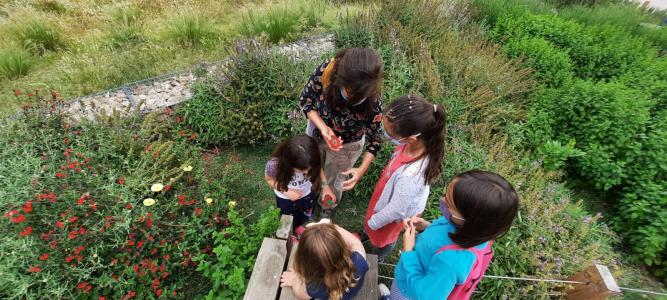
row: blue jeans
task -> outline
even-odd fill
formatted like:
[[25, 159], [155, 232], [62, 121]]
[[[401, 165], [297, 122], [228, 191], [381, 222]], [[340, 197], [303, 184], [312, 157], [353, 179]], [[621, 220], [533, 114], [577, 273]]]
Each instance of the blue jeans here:
[[294, 201], [288, 199], [282, 198], [276, 195], [276, 205], [280, 210], [282, 215], [293, 215], [293, 226], [295, 229], [304, 224], [304, 223], [313, 219], [313, 209], [316, 196], [311, 192], [310, 194], [298, 200]]

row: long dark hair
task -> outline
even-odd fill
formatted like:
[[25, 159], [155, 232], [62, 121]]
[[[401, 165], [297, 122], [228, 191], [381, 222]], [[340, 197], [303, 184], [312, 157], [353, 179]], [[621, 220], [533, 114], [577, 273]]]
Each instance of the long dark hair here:
[[357, 282], [355, 278], [356, 268], [353, 263], [351, 257], [351, 252], [348, 248], [345, 241], [333, 224], [319, 224], [307, 228], [300, 237], [300, 242], [295, 254], [294, 265], [294, 271], [303, 277], [306, 285], [317, 285], [321, 284], [325, 286], [329, 293], [329, 299], [335, 300], [341, 299], [347, 289], [356, 286]]
[[459, 174], [453, 178], [453, 201], [456, 208], [465, 220], [462, 226], [457, 228], [454, 233], [449, 233], [450, 238], [457, 244], [464, 248], [470, 248], [490, 240], [494, 240], [507, 232], [518, 212], [519, 201], [518, 196], [513, 186], [500, 175], [488, 171], [472, 170]]
[[[339, 109], [346, 108], [366, 118], [369, 118], [379, 99], [381, 92], [381, 85], [383, 73], [383, 64], [381, 59], [372, 49], [366, 48], [346, 48], [337, 53], [332, 63], [336, 64], [331, 75], [331, 80], [324, 93], [325, 101], [327, 105], [330, 109]], [[365, 101], [357, 106], [348, 105], [348, 103], [341, 95], [341, 90], [344, 86], [349, 93], [348, 97], [351, 103], [356, 103], [366, 97]]]
[[432, 183], [438, 179], [442, 170], [442, 161], [444, 154], [447, 116], [443, 107], [439, 105], [431, 103], [419, 96], [413, 95], [406, 95], [398, 98], [391, 103], [386, 110], [385, 116], [392, 124], [394, 132], [402, 137], [408, 137], [416, 134], [420, 134], [417, 138], [422, 140], [425, 147], [425, 151], [420, 158], [426, 156], [428, 157], [428, 164], [425, 170], [425, 183], [428, 184]]
[[320, 175], [322, 156], [325, 154], [321, 154], [317, 142], [307, 135], [297, 135], [286, 140], [275, 148], [272, 156], [278, 159], [276, 179], [276, 189], [283, 192], [288, 190], [288, 185], [294, 175], [294, 169], [304, 170], [310, 168], [308, 174], [308, 178], [313, 184], [314, 190], [320, 185]]

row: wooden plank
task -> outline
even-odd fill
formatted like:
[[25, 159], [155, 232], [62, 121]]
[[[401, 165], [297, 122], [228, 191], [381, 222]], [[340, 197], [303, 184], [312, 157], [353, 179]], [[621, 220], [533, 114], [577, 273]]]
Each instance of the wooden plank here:
[[282, 215], [280, 221], [280, 227], [277, 229], [276, 234], [276, 238], [284, 240], [288, 239], [292, 233], [293, 216], [289, 215]]
[[[366, 274], [364, 280], [364, 284], [362, 288], [358, 293], [353, 299], [358, 300], [379, 299], [378, 282], [378, 265], [377, 256], [372, 254], [367, 254], [367, 262], [369, 266], [369, 270]], [[280, 300], [299, 300], [294, 294], [291, 288], [283, 288], [280, 295]], [[297, 247], [295, 246], [292, 250], [288, 264], [288, 268], [292, 266], [293, 262], [293, 258]]]
[[[291, 287], [286, 287], [281, 289], [280, 296], [279, 300], [297, 300], [299, 299], [295, 296]], [[292, 248], [290, 254], [288, 263], [286, 269], [287, 270], [292, 267], [295, 255], [298, 245], [299, 244], [295, 243]]]
[[356, 300], [379, 299], [378, 282], [378, 264], [377, 255], [371, 254], [366, 254], [366, 259], [369, 266], [369, 270], [366, 274], [364, 280], [364, 284], [362, 288], [354, 299]]
[[606, 266], [595, 264], [584, 270], [567, 279], [573, 281], [585, 282], [585, 284], [574, 284], [571, 289], [566, 291], [567, 299], [572, 300], [581, 300], [585, 299], [589, 300], [599, 300], [606, 299], [611, 296], [620, 295], [621, 291], [610, 271]]
[[276, 299], [278, 293], [281, 273], [285, 264], [287, 252], [286, 247], [286, 241], [270, 238], [264, 238], [256, 260], [254, 265], [252, 274], [250, 279], [243, 300]]

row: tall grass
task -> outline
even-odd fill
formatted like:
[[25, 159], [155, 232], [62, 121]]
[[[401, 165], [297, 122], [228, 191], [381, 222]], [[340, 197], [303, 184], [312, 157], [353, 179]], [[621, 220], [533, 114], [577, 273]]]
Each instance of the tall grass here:
[[308, 1], [302, 0], [291, 0], [281, 4], [271, 6], [264, 10], [254, 11], [249, 12], [245, 19], [243, 30], [246, 35], [266, 35], [269, 41], [273, 43], [278, 43], [281, 41], [286, 41], [298, 35], [302, 30], [322, 25], [322, 19], [326, 11], [326, 3], [321, 0]]
[[177, 43], [183, 46], [190, 47], [195, 47], [202, 46], [216, 37], [215, 29], [212, 23], [206, 18], [195, 13], [189, 12], [177, 16], [172, 20], [168, 26], [168, 36]]
[[111, 14], [112, 20], [110, 24], [110, 31], [106, 37], [107, 46], [113, 49], [131, 44], [135, 44], [144, 41], [142, 24], [140, 19], [141, 17], [141, 10], [130, 8], [124, 7], [126, 8], [116, 8]]
[[65, 47], [66, 44], [60, 28], [54, 22], [43, 20], [44, 19], [33, 18], [20, 23], [13, 29], [14, 36], [21, 44], [25, 49], [39, 55], [43, 55], [47, 51], [56, 51]]
[[23, 52], [11, 51], [6, 51], [4, 52], [0, 52], [0, 75], [10, 79], [16, 79], [28, 75], [33, 65], [33, 61], [29, 55]]

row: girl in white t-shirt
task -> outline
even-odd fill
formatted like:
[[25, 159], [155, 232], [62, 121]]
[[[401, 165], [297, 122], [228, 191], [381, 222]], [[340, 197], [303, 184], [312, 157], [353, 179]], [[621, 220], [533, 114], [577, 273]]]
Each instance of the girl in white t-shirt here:
[[[321, 167], [322, 155], [316, 141], [305, 135], [297, 135], [286, 140], [275, 149], [270, 160], [266, 163], [265, 180], [274, 190], [276, 197], [276, 204], [282, 214], [294, 216], [293, 224], [296, 229], [306, 222], [312, 220], [314, 203], [317, 196], [312, 191], [314, 187], [318, 187], [325, 178]], [[322, 189], [322, 200], [331, 197], [335, 202], [335, 197], [331, 188], [327, 186]]]

